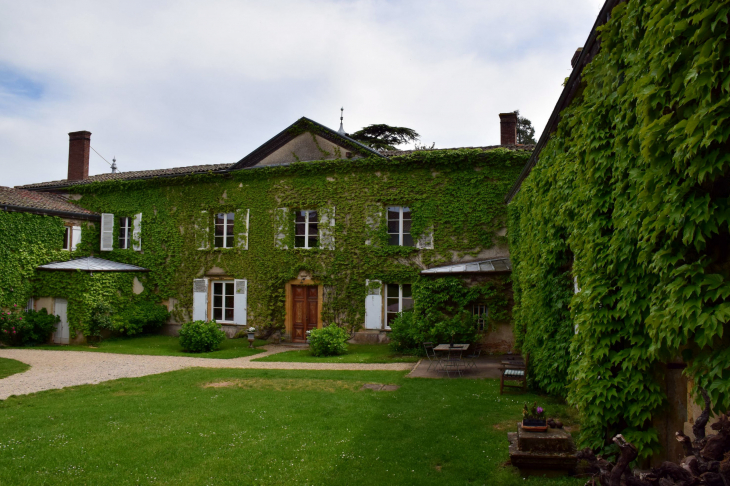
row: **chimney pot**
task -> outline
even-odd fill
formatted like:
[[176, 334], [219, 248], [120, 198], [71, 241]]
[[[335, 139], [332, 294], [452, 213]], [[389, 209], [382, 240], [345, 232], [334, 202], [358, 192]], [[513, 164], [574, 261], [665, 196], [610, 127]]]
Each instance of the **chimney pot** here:
[[70, 132], [69, 135], [68, 181], [88, 179], [89, 174], [90, 140], [91, 132], [87, 131]]
[[511, 113], [500, 113], [501, 135], [501, 145], [516, 145], [517, 135], [517, 114], [513, 112]]

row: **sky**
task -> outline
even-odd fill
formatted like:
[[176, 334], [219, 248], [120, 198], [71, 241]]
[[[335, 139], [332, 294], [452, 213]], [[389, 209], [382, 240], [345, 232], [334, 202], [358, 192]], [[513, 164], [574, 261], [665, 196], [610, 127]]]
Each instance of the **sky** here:
[[[144, 0], [102, 1], [0, 0], [0, 187], [66, 179], [69, 131], [92, 131], [91, 146], [109, 161], [115, 156], [120, 171], [141, 170], [236, 162], [304, 115], [337, 130], [341, 106], [344, 110], [344, 127], [349, 132], [377, 123], [409, 127], [420, 133], [422, 143], [442, 148], [499, 144], [499, 113], [518, 110], [534, 123], [539, 137], [561, 92], [575, 49], [584, 45], [604, 0], [268, 0], [264, 1], [228, 0]], [[106, 162], [92, 151], [90, 161], [90, 176], [111, 171]]]

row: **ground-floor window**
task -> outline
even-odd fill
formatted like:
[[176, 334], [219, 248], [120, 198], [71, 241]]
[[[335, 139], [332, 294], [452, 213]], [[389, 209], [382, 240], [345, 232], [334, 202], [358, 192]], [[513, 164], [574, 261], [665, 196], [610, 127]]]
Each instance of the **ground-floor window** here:
[[386, 284], [386, 328], [390, 328], [390, 323], [396, 318], [398, 313], [413, 308], [413, 301], [411, 284]]
[[234, 322], [234, 301], [235, 285], [233, 281], [217, 281], [213, 283], [212, 291], [213, 299], [212, 311], [214, 320], [218, 322]]
[[484, 331], [487, 327], [488, 309], [485, 304], [473, 304], [473, 314], [476, 320], [476, 327], [478, 331]]

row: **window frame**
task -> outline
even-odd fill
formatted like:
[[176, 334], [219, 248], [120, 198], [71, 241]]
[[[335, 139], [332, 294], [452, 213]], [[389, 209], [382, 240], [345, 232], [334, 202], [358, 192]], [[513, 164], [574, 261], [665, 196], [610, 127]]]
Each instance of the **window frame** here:
[[[214, 227], [213, 236], [213, 249], [230, 249], [235, 248], [236, 244], [235, 222], [236, 221], [235, 212], [225, 212], [215, 213], [213, 223]], [[217, 222], [220, 215], [224, 216], [224, 221], [221, 225]], [[223, 229], [223, 234], [218, 236], [217, 230], [220, 225]], [[223, 246], [218, 246], [218, 239], [222, 237]], [[229, 239], [231, 244], [229, 246]]]
[[[212, 280], [210, 283], [210, 319], [218, 323], [229, 324], [235, 324], [235, 280], [227, 280]], [[216, 307], [215, 296], [220, 295], [222, 299], [222, 306]], [[221, 309], [221, 319], [216, 319], [216, 309]], [[226, 315], [226, 310], [230, 309], [232, 318], [230, 319], [225, 319]], [[216, 294], [216, 285], [220, 285], [222, 290], [222, 294]], [[225, 306], [227, 297], [231, 299], [232, 307]], [[230, 296], [226, 291], [230, 289], [231, 291]]]
[[[487, 305], [483, 303], [474, 303], [472, 306], [472, 315], [477, 316], [476, 329], [479, 333], [487, 330], [488, 322], [489, 309]], [[479, 312], [483, 307], [484, 313]]]
[[[383, 285], [385, 286], [384, 311], [385, 316], [384, 323], [384, 329], [388, 330], [392, 329], [389, 325], [389, 314], [396, 316], [403, 311], [413, 309], [414, 302], [412, 290], [412, 284], [401, 284], [389, 283]], [[390, 286], [394, 286], [398, 285], [398, 308], [397, 312], [392, 312], [388, 310], [388, 302], [389, 298], [396, 298], [394, 297], [390, 297]], [[408, 286], [410, 291], [410, 297], [405, 297], [405, 299], [410, 300], [411, 304], [408, 309], [404, 309], [403, 306], [404, 295], [403, 288], [404, 286]]]
[[[406, 206], [386, 206], [386, 223], [388, 226], [388, 246], [398, 246], [415, 247], [416, 243], [410, 230], [410, 225], [408, 232], [404, 231], [404, 221], [407, 221], [412, 224], [412, 218], [413, 212], [411, 208]], [[394, 233], [390, 231], [390, 221], [398, 221], [398, 232]], [[390, 220], [390, 213], [395, 212], [396, 208], [398, 213], [398, 220]], [[398, 244], [390, 243], [391, 235], [395, 235], [398, 234]], [[404, 242], [406, 235], [410, 238], [410, 244], [406, 244]], [[409, 218], [404, 220], [404, 212], [408, 212]]]
[[[302, 209], [296, 211], [294, 217], [294, 249], [309, 249], [320, 248], [320, 230], [319, 226], [320, 222], [320, 214], [318, 210], [310, 210]], [[317, 224], [317, 233], [314, 237], [310, 235], [310, 224]], [[303, 235], [297, 235], [297, 226], [303, 223], [305, 231]], [[304, 237], [304, 246], [297, 246], [297, 237]], [[296, 217], [303, 213], [304, 213], [305, 218], [304, 222], [298, 222]], [[316, 246], [310, 246], [309, 242], [311, 237], [316, 238]], [[311, 212], [315, 214], [316, 219], [315, 223], [310, 221]]]
[[67, 226], [66, 224], [64, 232], [62, 248], [62, 251], [71, 251], [72, 246], [73, 230], [72, 226]]
[[132, 217], [119, 217], [119, 235], [118, 237], [119, 249], [129, 249], [133, 246], [131, 244], [132, 230]]

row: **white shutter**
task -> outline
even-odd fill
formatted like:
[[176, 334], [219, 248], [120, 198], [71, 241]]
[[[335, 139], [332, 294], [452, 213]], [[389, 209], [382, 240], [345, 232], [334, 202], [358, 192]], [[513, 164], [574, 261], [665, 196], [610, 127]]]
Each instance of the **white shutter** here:
[[114, 214], [108, 213], [102, 213], [101, 218], [101, 234], [100, 251], [113, 251], [113, 240], [114, 218]]
[[434, 249], [433, 227], [431, 226], [425, 230], [423, 234], [419, 237], [416, 243], [416, 247], [420, 249]]
[[320, 249], [335, 250], [334, 230], [335, 226], [335, 206], [328, 207], [320, 209], [319, 228]]
[[195, 321], [200, 320], [207, 321], [208, 319], [207, 315], [208, 311], [208, 279], [195, 279], [193, 282], [193, 311], [192, 320]]
[[210, 242], [209, 239], [209, 229], [210, 222], [208, 216], [208, 211], [201, 211], [197, 218], [195, 228], [196, 229], [195, 233], [196, 241], [199, 250], [208, 250]]
[[139, 213], [134, 216], [133, 223], [132, 241], [133, 245], [133, 251], [141, 251], [141, 223], [142, 213]]
[[371, 282], [380, 284], [380, 287], [376, 288], [368, 288], [368, 293], [365, 300], [365, 329], [382, 329], [382, 311], [383, 307], [382, 292], [382, 282], [375, 280], [371, 281], [366, 279], [366, 286], [368, 286]]
[[288, 249], [288, 246], [285, 241], [288, 232], [287, 230], [289, 221], [288, 216], [289, 212], [289, 208], [277, 208], [275, 215], [275, 247], [278, 249]]
[[82, 228], [79, 226], [73, 226], [72, 228], [71, 245], [71, 251], [75, 251], [77, 247], [77, 246], [81, 240], [81, 236]]
[[235, 227], [239, 231], [236, 236], [236, 247], [244, 250], [248, 250], [248, 243], [249, 223], [250, 209], [237, 209], [235, 217]]
[[365, 228], [367, 237], [365, 243], [367, 245], [377, 245], [378, 240], [377, 235], [380, 228], [381, 222], [383, 215], [383, 208], [380, 206], [369, 207], [365, 220], [366, 228]]
[[233, 281], [235, 285], [234, 304], [234, 324], [245, 326], [247, 323], [247, 279], [237, 279]]

